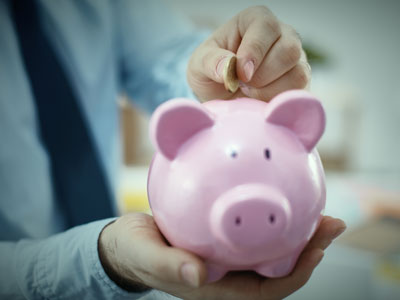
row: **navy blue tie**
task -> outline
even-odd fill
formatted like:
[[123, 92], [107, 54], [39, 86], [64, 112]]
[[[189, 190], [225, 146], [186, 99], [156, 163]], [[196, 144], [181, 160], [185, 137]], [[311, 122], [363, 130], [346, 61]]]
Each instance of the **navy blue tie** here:
[[110, 192], [94, 141], [76, 95], [76, 91], [72, 87], [59, 60], [46, 37], [40, 23], [38, 11], [38, 4], [33, 0], [13, 0], [9, 2], [14, 21], [23, 59], [35, 100], [39, 123], [41, 141], [50, 158], [53, 185], [56, 198], [65, 213], [69, 227], [112, 216], [113, 212], [111, 202], [112, 198]]

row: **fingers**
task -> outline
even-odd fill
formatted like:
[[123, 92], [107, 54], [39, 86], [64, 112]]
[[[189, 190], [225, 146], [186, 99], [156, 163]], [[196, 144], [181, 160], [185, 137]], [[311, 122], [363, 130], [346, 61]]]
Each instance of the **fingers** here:
[[247, 97], [268, 101], [278, 94], [289, 89], [302, 89], [308, 86], [311, 76], [311, 69], [309, 65], [305, 54], [302, 48], [300, 37], [292, 27], [278, 21], [266, 7], [253, 7], [243, 12], [239, 17], [238, 25], [240, 33], [243, 37], [237, 52], [238, 61], [237, 72], [239, 79], [243, 82], [241, 90]]
[[144, 214], [131, 214], [129, 219], [124, 224], [128, 231], [123, 240], [124, 245], [120, 245], [120, 248], [124, 247], [126, 250], [121, 255], [126, 255], [126, 259], [120, 263], [125, 263], [125, 269], [130, 267], [132, 279], [139, 279], [143, 284], [166, 291], [170, 290], [173, 287], [180, 287], [184, 286], [193, 287], [198, 287], [205, 282], [207, 274], [205, 265], [199, 257], [184, 250], [169, 246], [159, 231], [152, 217]]
[[279, 22], [271, 12], [264, 6], [250, 7], [242, 13], [238, 15], [238, 28], [242, 40], [237, 51], [238, 62], [237, 71], [239, 79], [244, 82], [249, 82], [251, 79], [254, 73], [260, 66], [265, 56], [274, 43], [278, 40], [281, 35], [281, 28]]
[[281, 92], [291, 89], [301, 89], [307, 87], [311, 76], [311, 71], [301, 44], [301, 40], [292, 27], [281, 22], [275, 17], [269, 9], [263, 6], [257, 6], [246, 9], [216, 31], [213, 35], [196, 50], [189, 63], [188, 70], [188, 82], [197, 96], [203, 101], [213, 99], [235, 99], [239, 94], [231, 94], [224, 89], [222, 71], [227, 58], [236, 55], [237, 59], [236, 71], [239, 80], [243, 83], [241, 93], [248, 97], [267, 101]]
[[306, 55], [302, 49], [300, 39], [295, 31], [289, 25], [282, 25], [284, 29], [282, 35], [270, 50], [262, 63], [253, 76], [251, 81], [241, 86], [241, 92], [248, 97], [268, 101], [281, 92], [291, 89], [302, 89], [308, 87], [311, 76], [311, 68], [307, 61]]
[[272, 296], [276, 299], [281, 299], [291, 294], [305, 285], [310, 278], [314, 270], [318, 266], [324, 255], [324, 250], [328, 247], [332, 240], [341, 234], [345, 230], [346, 226], [342, 220], [333, 218], [326, 215], [321, 221], [318, 229], [311, 240], [303, 251], [298, 260], [294, 269], [290, 275], [282, 278], [270, 279], [265, 280], [262, 284], [261, 289], [264, 294], [268, 294]]
[[219, 299], [223, 296], [230, 295], [232, 299], [243, 299], [243, 294], [249, 299], [281, 299], [297, 290], [308, 281], [313, 271], [323, 257], [323, 250], [329, 245], [330, 241], [339, 235], [345, 228], [343, 221], [329, 217], [323, 217], [315, 234], [299, 258], [295, 268], [291, 274], [283, 278], [271, 279], [264, 279], [254, 274], [245, 276], [243, 275], [227, 276], [219, 282], [202, 286], [206, 279], [207, 273], [205, 265], [199, 257], [184, 250], [168, 246], [151, 216], [143, 214], [130, 214], [120, 218], [114, 223], [107, 227], [113, 229], [107, 231], [107, 237], [114, 236], [114, 238], [107, 238], [112, 241], [114, 255], [117, 259], [112, 261], [118, 265], [117, 272], [122, 272], [122, 276], [127, 276], [131, 282], [137, 282], [172, 294], [183, 295], [187, 298], [196, 298]]
[[311, 70], [307, 63], [299, 62], [298, 64], [286, 73], [276, 80], [264, 87], [260, 88], [256, 88], [249, 85], [245, 85], [241, 87], [242, 93], [251, 98], [259, 99], [264, 101], [268, 101], [278, 94], [284, 91], [291, 89], [301, 89], [305, 88], [308, 84], [311, 74]]
[[307, 245], [305, 250], [318, 248], [324, 250], [330, 245], [332, 241], [345, 231], [346, 225], [342, 220], [330, 217], [331, 216], [324, 216], [316, 232], [313, 237]]
[[165, 245], [161, 246], [149, 241], [139, 246], [145, 255], [142, 256], [143, 260], [141, 267], [142, 275], [145, 276], [151, 275], [149, 279], [151, 278], [152, 282], [158, 281], [160, 284], [164, 284], [165, 282], [186, 285], [192, 287], [198, 287], [205, 282], [206, 276], [206, 271], [200, 259], [193, 255], [183, 250]]
[[301, 254], [294, 270], [289, 276], [283, 278], [266, 280], [263, 284], [263, 288], [271, 295], [273, 295], [275, 299], [281, 299], [293, 293], [305, 285], [310, 278], [314, 270], [318, 265], [324, 256], [324, 252], [320, 249], [312, 249]]
[[300, 39], [296, 32], [289, 26], [282, 24], [282, 35], [274, 44], [266, 56], [248, 84], [249, 85], [256, 88], [261, 88], [269, 84], [277, 79], [297, 65], [302, 57], [302, 47]]

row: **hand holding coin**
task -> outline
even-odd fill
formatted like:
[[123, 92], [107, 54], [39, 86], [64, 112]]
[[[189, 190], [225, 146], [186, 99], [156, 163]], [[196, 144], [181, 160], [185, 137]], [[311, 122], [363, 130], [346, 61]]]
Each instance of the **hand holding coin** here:
[[197, 48], [190, 59], [187, 71], [188, 82], [194, 92], [201, 101], [216, 99], [232, 99], [245, 96], [256, 99], [268, 101], [278, 94], [286, 90], [305, 88], [309, 83], [311, 72], [306, 56], [303, 50], [300, 37], [292, 27], [278, 20], [268, 8], [263, 6], [256, 6], [244, 10], [218, 29], [204, 42]]

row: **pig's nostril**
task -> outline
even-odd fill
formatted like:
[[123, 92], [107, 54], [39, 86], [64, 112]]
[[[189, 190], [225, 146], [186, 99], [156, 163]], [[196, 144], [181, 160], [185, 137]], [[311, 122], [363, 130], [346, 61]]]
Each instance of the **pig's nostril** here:
[[235, 219], [235, 224], [238, 226], [240, 226], [241, 222], [241, 219], [238, 215]]
[[276, 218], [274, 214], [271, 214], [269, 217], [269, 222], [272, 224], [274, 224], [276, 220]]

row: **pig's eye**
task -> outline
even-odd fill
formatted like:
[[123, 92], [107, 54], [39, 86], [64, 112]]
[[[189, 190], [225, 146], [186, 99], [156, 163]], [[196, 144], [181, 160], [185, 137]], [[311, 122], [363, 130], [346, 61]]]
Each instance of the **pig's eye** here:
[[271, 154], [269, 149], [267, 147], [264, 152], [265, 157], [268, 161], [269, 160], [271, 159]]
[[238, 156], [238, 147], [235, 145], [229, 145], [226, 149], [225, 147], [225, 152], [228, 157], [235, 158]]

